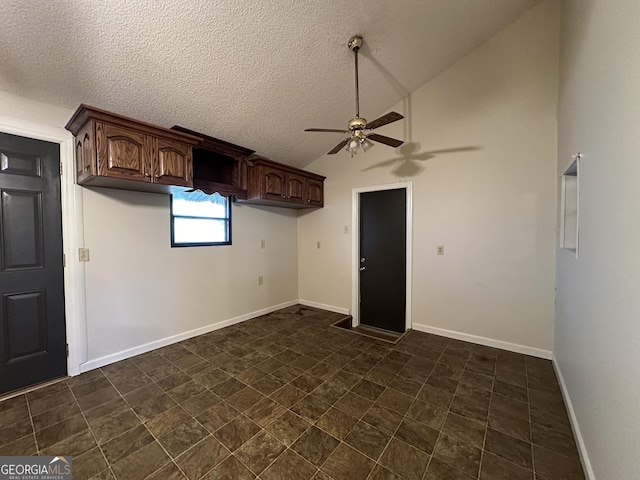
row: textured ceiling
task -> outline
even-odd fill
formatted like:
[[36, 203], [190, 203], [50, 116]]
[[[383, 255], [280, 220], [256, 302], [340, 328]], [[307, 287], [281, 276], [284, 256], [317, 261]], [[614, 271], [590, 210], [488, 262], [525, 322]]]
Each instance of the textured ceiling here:
[[347, 121], [355, 115], [353, 56], [345, 44], [354, 33], [364, 36], [365, 44], [360, 53], [361, 115], [372, 120], [503, 27], [534, 4], [537, 0], [277, 0], [246, 2], [234, 0], [55, 0], [47, 1], [1, 0], [2, 24], [0, 31], [0, 90], [73, 109], [85, 103], [167, 127], [177, 124], [255, 150], [260, 154], [291, 165], [304, 166], [331, 149], [341, 139], [340, 134], [304, 133], [305, 127], [346, 128]]

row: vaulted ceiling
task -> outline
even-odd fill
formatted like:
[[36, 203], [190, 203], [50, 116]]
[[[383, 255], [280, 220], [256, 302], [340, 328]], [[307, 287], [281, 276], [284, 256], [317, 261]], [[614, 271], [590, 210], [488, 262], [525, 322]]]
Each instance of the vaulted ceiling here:
[[344, 128], [355, 112], [353, 54], [345, 45], [353, 34], [363, 35], [365, 43], [360, 53], [361, 115], [372, 120], [495, 33], [534, 4], [538, 0], [258, 0], [250, 3], [233, 0], [65, 0], [45, 1], [3, 0], [0, 42], [0, 90], [72, 109], [84, 103], [167, 127], [177, 124], [255, 150], [260, 154], [290, 165], [304, 166], [331, 149], [341, 138], [340, 134], [304, 133], [305, 127]]

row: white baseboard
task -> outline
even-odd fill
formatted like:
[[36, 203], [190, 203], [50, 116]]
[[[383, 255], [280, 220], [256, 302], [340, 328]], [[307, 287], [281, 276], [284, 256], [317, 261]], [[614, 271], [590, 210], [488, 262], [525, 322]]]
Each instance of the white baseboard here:
[[299, 304], [298, 300], [293, 300], [235, 317], [192, 330], [157, 340], [138, 346], [124, 350], [92, 360], [80, 365], [80, 373], [82, 373], [114, 363], [138, 355], [184, 340], [229, 326], [294, 305]]
[[596, 480], [596, 479], [586, 448], [569, 394], [559, 365], [554, 354], [552, 361], [559, 383], [566, 407], [568, 412], [571, 425], [577, 445], [584, 472], [588, 480]]
[[552, 352], [545, 350], [532, 347], [479, 336], [443, 329], [422, 324], [413, 323], [412, 328], [416, 330], [468, 342], [501, 349], [545, 359], [552, 359]]
[[339, 307], [320, 303], [306, 300], [302, 299], [299, 299], [298, 302], [303, 305], [317, 308], [329, 311], [346, 315], [350, 315], [350, 310], [347, 308]]

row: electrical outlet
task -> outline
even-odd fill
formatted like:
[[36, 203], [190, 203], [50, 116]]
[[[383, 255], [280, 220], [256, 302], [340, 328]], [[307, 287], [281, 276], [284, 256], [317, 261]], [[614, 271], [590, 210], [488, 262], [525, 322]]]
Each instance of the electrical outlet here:
[[437, 255], [444, 255], [444, 246], [440, 245], [442, 246], [437, 246]]
[[257, 283], [259, 285], [263, 285], [264, 281], [263, 276], [258, 276]]
[[87, 248], [79, 248], [78, 253], [79, 251], [79, 261], [82, 262], [89, 262], [90, 260], [90, 256], [89, 249]]
[[264, 249], [266, 247], [266, 243], [265, 239], [261, 239], [260, 246], [261, 249]]

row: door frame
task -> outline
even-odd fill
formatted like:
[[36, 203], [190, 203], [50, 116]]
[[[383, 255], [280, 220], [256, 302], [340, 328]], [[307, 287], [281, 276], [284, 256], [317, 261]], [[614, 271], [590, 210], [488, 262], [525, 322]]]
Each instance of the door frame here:
[[412, 277], [412, 182], [402, 182], [400, 183], [354, 188], [352, 192], [352, 264], [351, 269], [352, 277], [352, 305], [351, 309], [352, 321], [352, 326], [355, 327], [360, 324], [360, 314], [359, 310], [360, 298], [359, 271], [360, 217], [360, 194], [363, 193], [396, 189], [406, 189], [406, 195], [406, 307], [405, 330], [411, 329], [412, 325], [411, 299], [412, 285], [411, 281]]
[[65, 260], [64, 281], [66, 337], [69, 350], [67, 361], [67, 369], [69, 377], [81, 374], [81, 365], [87, 361], [87, 341], [85, 267], [78, 259], [78, 249], [84, 245], [83, 207], [82, 189], [75, 184], [74, 139], [71, 133], [60, 127], [0, 115], [0, 132], [60, 144], [60, 159], [62, 167], [61, 185], [62, 232], [63, 252]]

